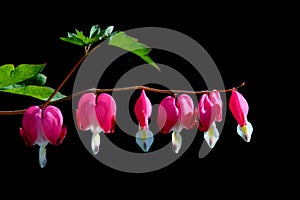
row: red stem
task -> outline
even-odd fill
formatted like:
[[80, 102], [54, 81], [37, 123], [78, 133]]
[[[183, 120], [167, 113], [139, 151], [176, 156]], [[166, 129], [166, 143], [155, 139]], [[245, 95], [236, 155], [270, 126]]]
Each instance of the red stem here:
[[64, 79], [61, 83], [56, 89], [50, 96], [47, 100], [42, 106], [41, 108], [43, 109], [49, 104], [51, 100], [62, 87], [70, 77], [73, 73], [78, 67], [83, 60], [85, 59], [88, 54], [89, 53], [85, 53], [75, 65], [72, 69]]
[[[52, 104], [58, 103], [64, 101], [70, 100], [74, 97], [79, 96], [85, 93], [94, 92], [94, 93], [109, 92], [116, 92], [132, 90], [142, 89], [154, 92], [171, 94], [176, 93], [196, 94], [201, 94], [211, 92], [211, 90], [196, 91], [178, 90], [164, 90], [143, 86], [132, 86], [128, 87], [119, 88], [105, 89], [98, 89], [92, 88], [94, 89], [89, 89], [79, 92], [73, 94], [61, 99], [51, 102], [51, 105]], [[0, 111], [0, 115], [16, 115], [23, 114], [26, 110], [25, 108], [24, 110], [4, 111]], [[242, 84], [238, 86], [231, 89], [219, 90], [216, 91], [220, 92], [230, 92], [230, 91], [239, 89], [241, 87], [245, 86], [245, 85], [244, 81]], [[76, 65], [71, 72], [75, 70], [77, 66], [82, 61], [84, 57], [76, 64]], [[46, 104], [42, 104], [44, 105], [40, 105], [41, 109]], [[68, 76], [66, 79], [72, 74], [70, 72]], [[47, 105], [50, 103], [49, 101]]]

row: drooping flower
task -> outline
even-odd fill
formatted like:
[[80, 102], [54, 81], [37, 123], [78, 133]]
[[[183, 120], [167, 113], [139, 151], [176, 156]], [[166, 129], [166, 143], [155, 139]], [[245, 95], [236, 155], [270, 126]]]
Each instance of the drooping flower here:
[[99, 150], [100, 142], [100, 138], [99, 134], [102, 130], [99, 124], [97, 119], [95, 107], [96, 105], [96, 95], [93, 93], [87, 93], [82, 95], [80, 99], [78, 104], [78, 108], [76, 111], [76, 116], [78, 128], [83, 131], [91, 130], [92, 134], [93, 133], [91, 141], [91, 147], [94, 154], [97, 154]]
[[115, 128], [116, 120], [116, 105], [115, 101], [112, 96], [106, 93], [103, 93], [99, 95], [97, 99], [96, 112], [97, 118], [100, 126], [105, 133], [113, 133]]
[[78, 108], [76, 111], [77, 124], [79, 129], [84, 131], [91, 130], [91, 132], [95, 134], [100, 132], [102, 130], [101, 129], [98, 122], [95, 109], [96, 103], [96, 95], [93, 93], [85, 93], [87, 94], [83, 94], [80, 99], [78, 104]]
[[61, 144], [65, 137], [67, 130], [65, 126], [63, 128], [63, 117], [61, 111], [57, 107], [49, 105], [43, 110], [37, 106], [32, 106], [27, 109], [24, 114], [22, 120], [22, 126], [20, 129], [20, 134], [24, 141], [27, 146], [33, 146], [36, 144], [40, 146], [39, 151], [39, 163], [41, 168], [45, 167], [47, 162], [46, 155], [46, 145], [49, 143], [53, 145], [57, 145]]
[[148, 121], [151, 115], [152, 111], [152, 105], [144, 90], [143, 89], [140, 96], [137, 100], [134, 107], [134, 111], [137, 119], [139, 123], [139, 130], [136, 135], [136, 142], [141, 148], [144, 152], [148, 152], [154, 140], [154, 138], [153, 134], [149, 129]]
[[209, 94], [209, 98], [213, 104], [213, 116], [215, 116], [214, 120], [217, 122], [221, 122], [222, 120], [222, 111], [223, 103], [219, 92], [215, 90], [212, 90]]
[[94, 154], [97, 154], [99, 151], [100, 141], [100, 137], [99, 133], [102, 131], [105, 133], [110, 133], [114, 132], [116, 117], [116, 104], [114, 100], [111, 95], [104, 93], [100, 94], [97, 99], [97, 104], [96, 101], [96, 95], [93, 93], [87, 93], [82, 95], [79, 101], [78, 105], [78, 109], [76, 110], [76, 114], [77, 124], [79, 129], [85, 131], [89, 130], [93, 133], [91, 141], [91, 148]]
[[231, 112], [238, 123], [237, 129], [237, 133], [247, 142], [250, 142], [251, 137], [253, 130], [252, 124], [247, 120], [248, 110], [249, 112], [249, 107], [247, 102], [243, 95], [234, 89], [232, 92], [229, 103], [229, 107], [231, 111]]
[[200, 99], [198, 106], [198, 112], [199, 122], [198, 127], [200, 131], [204, 132], [204, 138], [211, 149], [212, 148], [213, 148], [219, 138], [220, 135], [215, 122], [220, 122], [222, 119], [222, 106], [223, 106], [219, 91], [214, 90], [207, 94], [203, 94]]
[[168, 96], [164, 98], [159, 105], [158, 110], [157, 122], [158, 128], [160, 131], [160, 132], [165, 134], [169, 133], [172, 129], [177, 123], [179, 118], [179, 111], [176, 105], [176, 100], [175, 98], [171, 96]]
[[178, 153], [181, 147], [182, 142], [182, 138], [180, 134], [183, 128], [188, 129], [192, 129], [196, 122], [196, 110], [194, 110], [194, 106], [193, 101], [190, 96], [185, 94], [181, 94], [176, 100], [174, 97], [170, 96], [165, 97], [161, 102], [158, 108], [157, 124], [160, 132], [166, 134], [172, 131], [172, 148], [175, 153]]

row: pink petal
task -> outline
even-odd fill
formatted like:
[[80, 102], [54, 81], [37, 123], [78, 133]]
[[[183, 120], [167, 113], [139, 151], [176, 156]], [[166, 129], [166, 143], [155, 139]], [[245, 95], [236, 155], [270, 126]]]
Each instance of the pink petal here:
[[113, 99], [111, 95], [104, 93], [103, 93], [99, 95], [97, 99], [96, 110], [96, 114], [99, 124], [105, 133], [113, 133], [114, 131], [116, 119], [116, 104], [114, 99]]
[[41, 116], [42, 110], [37, 106], [30, 106], [25, 112], [22, 119], [22, 124], [23, 128], [20, 128], [20, 134], [24, 141], [27, 146], [32, 146], [37, 142], [38, 138], [41, 133], [40, 126], [41, 128]]
[[67, 129], [65, 125], [64, 127], [63, 127], [58, 139], [56, 144], [59, 145], [57, 144], [61, 144], [65, 137], [67, 132]]
[[82, 95], [78, 103], [78, 109], [76, 110], [76, 114], [77, 124], [80, 130], [87, 130], [94, 124], [97, 119], [95, 110], [96, 102], [96, 95], [93, 93], [87, 93]]
[[158, 108], [157, 124], [159, 129], [161, 133], [169, 133], [171, 130], [176, 124], [178, 120], [179, 115], [179, 111], [175, 104], [175, 98], [170, 96], [166, 97], [161, 101], [161, 102]]
[[143, 89], [139, 98], [138, 98], [134, 107], [134, 111], [138, 121], [139, 121], [139, 123], [140, 127], [144, 129], [148, 129], [148, 119], [150, 118], [152, 111], [152, 105], [149, 99], [146, 95], [144, 90]]
[[240, 93], [235, 90], [232, 90], [232, 92], [229, 103], [229, 107], [231, 111], [231, 112], [236, 120], [237, 120], [238, 124], [242, 127], [242, 126], [246, 125], [246, 118], [249, 109], [248, 104], [246, 100]]
[[209, 128], [213, 122], [212, 113], [213, 105], [209, 98], [207, 94], [203, 94], [200, 99], [198, 107], [198, 111], [199, 123], [198, 127], [200, 131], [204, 132], [208, 131]]
[[180, 126], [185, 128], [188, 129], [192, 129], [195, 124], [194, 105], [192, 98], [186, 94], [182, 94], [177, 98], [177, 102], [176, 103], [179, 110], [180, 124]]
[[61, 112], [57, 107], [53, 106], [49, 105], [51, 106], [48, 106], [44, 109], [42, 123], [42, 129], [44, 133], [44, 135], [48, 140], [51, 144], [55, 145], [61, 143], [62, 139], [62, 134], [64, 138], [64, 136], [66, 131], [64, 129], [66, 128], [62, 128], [63, 124], [63, 117]]
[[218, 122], [222, 121], [222, 107], [223, 105], [220, 94], [218, 91], [214, 91], [210, 92], [209, 96], [210, 100], [214, 106], [213, 107], [213, 113], [212, 115], [214, 116], [214, 120]]

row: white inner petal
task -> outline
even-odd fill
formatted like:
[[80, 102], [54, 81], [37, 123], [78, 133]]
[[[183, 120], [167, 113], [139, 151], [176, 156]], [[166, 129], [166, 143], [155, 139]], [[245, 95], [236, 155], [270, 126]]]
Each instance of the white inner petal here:
[[238, 124], [237, 129], [237, 133], [245, 140], [243, 141], [250, 142], [253, 130], [253, 127], [251, 123], [247, 121], [246, 120], [246, 125], [242, 127], [241, 128]]
[[41, 168], [44, 168], [47, 163], [46, 154], [46, 145], [49, 143], [44, 143], [40, 145], [39, 152], [39, 163]]
[[216, 124], [214, 121], [207, 132], [204, 132], [204, 139], [205, 139], [207, 143], [210, 148], [213, 148], [218, 140], [220, 135], [218, 129], [216, 128]]
[[100, 140], [100, 134], [96, 133], [97, 134], [93, 134], [92, 137], [91, 142], [91, 146], [92, 150], [95, 155], [99, 152]]
[[180, 132], [172, 132], [172, 150], [176, 153], [178, 153], [181, 147], [182, 143], [182, 138], [180, 134]]
[[154, 138], [153, 133], [149, 130], [139, 128], [139, 132], [136, 135], [136, 142], [144, 152], [148, 152], [154, 140]]

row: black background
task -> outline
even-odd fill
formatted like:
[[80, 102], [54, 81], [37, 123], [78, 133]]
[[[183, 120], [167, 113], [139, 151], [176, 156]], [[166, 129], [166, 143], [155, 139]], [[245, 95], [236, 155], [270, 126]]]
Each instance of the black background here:
[[[240, 91], [248, 101], [250, 108], [248, 118], [255, 129], [250, 143], [244, 142], [236, 132], [237, 123], [228, 111], [222, 135], [215, 147], [205, 158], [199, 159], [198, 152], [203, 140], [202, 135], [199, 131], [191, 146], [180, 158], [170, 165], [160, 170], [148, 173], [138, 174], [121, 172], [110, 168], [96, 160], [85, 148], [78, 137], [72, 115], [71, 101], [63, 102], [56, 105], [62, 110], [68, 130], [67, 136], [61, 145], [57, 146], [47, 145], [47, 156], [48, 162], [45, 168], [41, 169], [38, 164], [38, 147], [26, 147], [19, 134], [22, 116], [0, 116], [1, 132], [1, 170], [3, 174], [2, 182], [10, 188], [20, 189], [29, 187], [32, 193], [44, 186], [47, 193], [64, 191], [70, 194], [76, 194], [81, 192], [102, 194], [110, 187], [113, 192], [127, 187], [128, 194], [133, 196], [137, 190], [144, 191], [144, 195], [156, 193], [161, 189], [167, 194], [189, 192], [198, 195], [217, 195], [220, 189], [220, 195], [224, 194], [234, 195], [237, 191], [247, 194], [268, 193], [265, 186], [271, 183], [276, 183], [279, 177], [278, 173], [271, 170], [274, 165], [275, 153], [270, 147], [270, 138], [266, 136], [265, 126], [263, 122], [267, 108], [264, 103], [261, 88], [268, 86], [262, 67], [268, 63], [266, 58], [265, 49], [268, 44], [268, 30], [273, 24], [274, 19], [265, 13], [265, 7], [245, 5], [236, 5], [228, 8], [190, 4], [164, 7], [159, 4], [148, 2], [133, 4], [128, 3], [128, 9], [112, 2], [107, 5], [82, 4], [63, 8], [59, 5], [43, 5], [27, 6], [19, 5], [21, 10], [16, 10], [14, 6], [1, 7], [8, 12], [2, 12], [0, 16], [1, 36], [1, 47], [0, 65], [6, 64], [37, 63], [48, 63], [43, 72], [48, 77], [46, 85], [56, 88], [84, 52], [80, 47], [59, 41], [59, 36], [66, 36], [66, 32], [73, 32], [76, 28], [87, 33], [92, 25], [99, 24], [102, 28], [113, 24], [116, 30], [125, 30], [133, 28], [152, 26], [168, 28], [182, 32], [194, 39], [205, 48], [215, 62], [221, 73], [226, 89], [238, 85], [242, 82], [247, 83]], [[0, 110], [7, 110], [23, 109], [33, 104], [42, 103], [29, 97], [0, 93]], [[75, 73], [60, 91], [64, 94], [71, 94]], [[153, 53], [153, 59], [160, 59], [158, 55]], [[113, 195], [117, 193], [111, 192], [108, 194]], [[185, 186], [188, 190], [181, 190]]]

